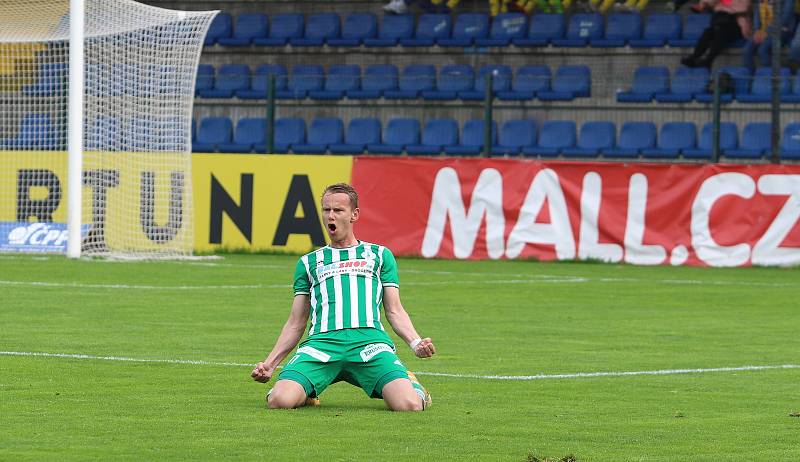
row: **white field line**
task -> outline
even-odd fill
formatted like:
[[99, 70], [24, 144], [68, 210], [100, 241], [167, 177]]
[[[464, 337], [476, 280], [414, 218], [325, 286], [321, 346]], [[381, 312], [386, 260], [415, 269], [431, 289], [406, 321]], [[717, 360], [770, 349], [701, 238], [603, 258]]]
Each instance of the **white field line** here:
[[[772, 370], [800, 369], [800, 365], [790, 364], [774, 365], [729, 367], [635, 371], [582, 372], [576, 373], [523, 375], [495, 375], [459, 374], [418, 371], [414, 374], [425, 376], [466, 379], [517, 381], [593, 378], [643, 376], [655, 376], [736, 372], [748, 372]], [[115, 356], [100, 356], [81, 354], [34, 352], [0, 351], [0, 356], [32, 357], [70, 359], [121, 362], [174, 364], [179, 365], [253, 367], [255, 364], [231, 362], [221, 362], [198, 360], [164, 359], [152, 359]]]
[[[562, 276], [553, 276], [539, 275], [532, 279], [503, 279], [444, 281], [404, 281], [401, 286], [474, 285], [518, 285], [565, 284], [577, 284], [593, 282], [628, 283], [647, 283], [671, 285], [745, 286], [782, 288], [789, 287], [799, 287], [800, 283], [778, 283], [743, 281], [706, 281], [684, 280], [654, 280], [623, 278], [597, 278]], [[165, 286], [146, 284], [94, 284], [63, 282], [0, 280], [0, 286], [73, 288], [88, 289], [156, 290], [178, 291], [195, 290], [232, 290], [255, 289], [291, 289], [291, 284], [245, 284], [223, 285], [187, 285]]]

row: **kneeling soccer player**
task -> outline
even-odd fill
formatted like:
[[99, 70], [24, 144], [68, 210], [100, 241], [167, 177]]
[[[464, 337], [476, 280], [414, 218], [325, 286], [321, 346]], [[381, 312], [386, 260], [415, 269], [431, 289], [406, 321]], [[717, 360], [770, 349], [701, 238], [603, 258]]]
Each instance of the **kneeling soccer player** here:
[[331, 244], [299, 258], [294, 279], [294, 298], [289, 316], [271, 352], [252, 372], [253, 379], [260, 382], [269, 381], [278, 365], [298, 345], [310, 317], [309, 335], [285, 365], [267, 399], [269, 407], [285, 409], [318, 404], [318, 397], [330, 383], [345, 381], [361, 388], [371, 397], [383, 399], [392, 411], [420, 411], [432, 404], [430, 396], [397, 357], [393, 343], [380, 322], [380, 308], [382, 303], [386, 318], [395, 332], [409, 344], [417, 357], [426, 358], [436, 353], [431, 338], [420, 338], [401, 303], [396, 262], [390, 250], [382, 246], [356, 240], [353, 227], [359, 216], [357, 191], [348, 184], [334, 184], [325, 189], [322, 199], [322, 211]]

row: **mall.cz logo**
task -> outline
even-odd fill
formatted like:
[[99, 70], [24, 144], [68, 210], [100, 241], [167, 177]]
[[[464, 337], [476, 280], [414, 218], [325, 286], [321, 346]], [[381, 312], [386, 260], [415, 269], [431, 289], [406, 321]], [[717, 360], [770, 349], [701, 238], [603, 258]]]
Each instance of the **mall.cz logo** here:
[[43, 246], [64, 246], [68, 238], [68, 231], [64, 224], [38, 223], [33, 223], [27, 226], [24, 225], [12, 228], [9, 230], [7, 237], [8, 244], [20, 246], [30, 245]]

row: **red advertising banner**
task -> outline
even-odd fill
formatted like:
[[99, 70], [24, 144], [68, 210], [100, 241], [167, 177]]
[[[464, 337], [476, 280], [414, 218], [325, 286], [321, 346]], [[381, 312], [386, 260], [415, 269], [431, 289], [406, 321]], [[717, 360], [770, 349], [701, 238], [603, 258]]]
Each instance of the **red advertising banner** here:
[[589, 259], [647, 265], [684, 265], [717, 266], [770, 265], [800, 265], [800, 165], [736, 165], [605, 163], [591, 162], [545, 162], [533, 160], [355, 157], [352, 180], [360, 195], [361, 216], [355, 230], [358, 238], [383, 244], [399, 255], [466, 259], [533, 258], [541, 260]]

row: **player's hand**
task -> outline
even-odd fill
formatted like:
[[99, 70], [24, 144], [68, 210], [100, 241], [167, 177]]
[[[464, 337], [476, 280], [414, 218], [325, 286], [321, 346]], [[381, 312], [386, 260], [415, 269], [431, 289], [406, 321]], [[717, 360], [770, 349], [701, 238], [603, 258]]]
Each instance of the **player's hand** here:
[[435, 348], [431, 338], [424, 338], [416, 347], [414, 350], [415, 355], [420, 358], [425, 358], [430, 357], [435, 354]]
[[254, 380], [259, 382], [264, 383], [268, 382], [273, 374], [275, 368], [269, 368], [265, 362], [259, 362], [253, 370], [251, 376]]

